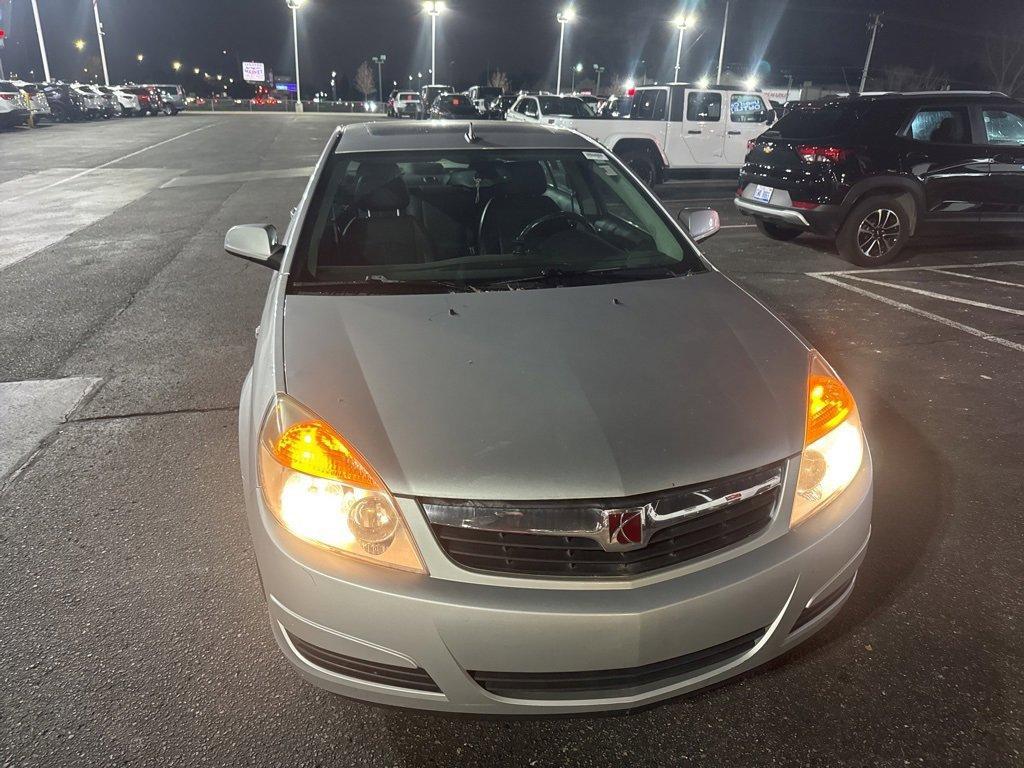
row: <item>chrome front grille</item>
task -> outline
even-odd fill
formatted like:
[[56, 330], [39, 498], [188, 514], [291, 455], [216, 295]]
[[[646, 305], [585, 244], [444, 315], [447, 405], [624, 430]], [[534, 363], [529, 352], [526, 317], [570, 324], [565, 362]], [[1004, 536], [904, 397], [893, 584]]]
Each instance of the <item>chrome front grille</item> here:
[[761, 533], [770, 524], [781, 496], [784, 462], [704, 484], [644, 496], [597, 501], [506, 503], [419, 499], [440, 545], [453, 561], [469, 569], [513, 575], [579, 578], [626, 578], [671, 567], [720, 551]]

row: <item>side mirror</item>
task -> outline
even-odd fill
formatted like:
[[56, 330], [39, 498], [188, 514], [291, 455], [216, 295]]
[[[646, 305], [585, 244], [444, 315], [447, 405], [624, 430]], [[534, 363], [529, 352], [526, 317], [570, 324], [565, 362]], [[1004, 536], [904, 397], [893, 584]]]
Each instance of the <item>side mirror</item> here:
[[719, 231], [721, 227], [719, 213], [711, 209], [683, 209], [679, 215], [679, 219], [686, 227], [691, 237], [698, 242], [708, 239]]
[[280, 267], [285, 248], [279, 244], [277, 229], [271, 224], [246, 224], [232, 227], [226, 234], [224, 242], [224, 250], [231, 254], [277, 270]]
[[767, 111], [765, 122], [769, 125], [772, 125], [777, 121], [778, 117], [777, 111], [774, 109]]

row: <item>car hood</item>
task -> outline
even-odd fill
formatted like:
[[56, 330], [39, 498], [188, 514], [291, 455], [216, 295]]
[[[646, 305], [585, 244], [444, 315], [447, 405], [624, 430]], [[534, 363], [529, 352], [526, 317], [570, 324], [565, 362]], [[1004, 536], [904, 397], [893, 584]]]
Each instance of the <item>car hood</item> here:
[[371, 462], [393, 493], [444, 498], [509, 500], [609, 498], [662, 490], [743, 472], [799, 453], [803, 441], [808, 356], [806, 347], [773, 315], [720, 274], [709, 272], [683, 278], [592, 286], [477, 293], [382, 296], [288, 295], [283, 329], [286, 391], [329, 421]]

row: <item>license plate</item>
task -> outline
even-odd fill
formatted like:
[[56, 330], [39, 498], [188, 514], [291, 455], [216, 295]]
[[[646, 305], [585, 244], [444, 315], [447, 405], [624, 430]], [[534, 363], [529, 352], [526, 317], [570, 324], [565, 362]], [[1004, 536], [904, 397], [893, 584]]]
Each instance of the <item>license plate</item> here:
[[773, 188], [761, 185], [756, 185], [752, 196], [754, 200], [762, 202], [769, 203], [773, 193]]

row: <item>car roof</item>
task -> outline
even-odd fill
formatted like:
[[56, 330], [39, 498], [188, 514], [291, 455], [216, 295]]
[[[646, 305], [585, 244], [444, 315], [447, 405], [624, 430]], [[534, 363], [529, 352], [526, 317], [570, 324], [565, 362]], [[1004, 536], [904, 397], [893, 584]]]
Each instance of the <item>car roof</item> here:
[[1017, 100], [1001, 92], [993, 91], [951, 91], [885, 92], [872, 92], [838, 95], [821, 99], [821, 101], [856, 100], [887, 101], [931, 101], [929, 102], [952, 100], [973, 102], [974, 101], [994, 101], [1017, 102]]
[[[516, 149], [520, 148], [543, 149], [595, 149], [594, 143], [577, 133], [561, 129], [521, 123], [508, 123], [483, 120], [461, 121], [446, 120], [409, 123], [395, 122], [371, 122], [350, 124], [340, 128], [340, 136], [336, 148], [336, 152], [399, 151], [426, 149]], [[471, 122], [476, 140], [471, 143], [465, 138]]]

